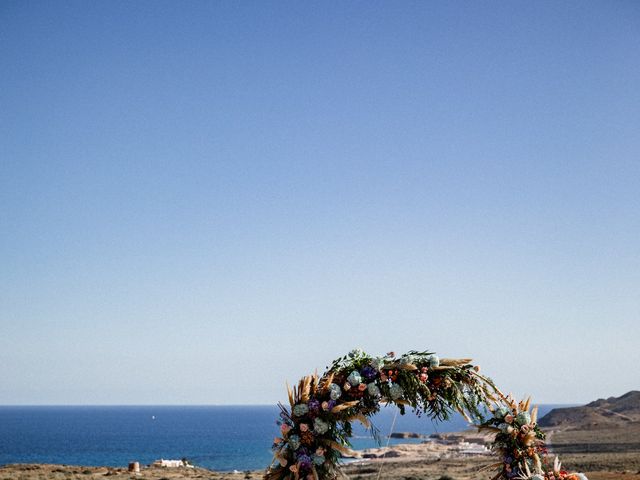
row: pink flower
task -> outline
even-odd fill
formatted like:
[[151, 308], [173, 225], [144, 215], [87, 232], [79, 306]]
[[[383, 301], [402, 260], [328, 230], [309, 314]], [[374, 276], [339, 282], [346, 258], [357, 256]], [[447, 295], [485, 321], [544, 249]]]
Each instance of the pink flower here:
[[427, 373], [428, 369], [427, 367], [422, 367], [421, 370], [422, 373]]
[[526, 434], [527, 433], [528, 433], [531, 427], [529, 426], [531, 425], [523, 425], [521, 428], [521, 432]]
[[359, 391], [363, 391], [367, 389], [367, 385], [363, 383], [361, 383], [360, 385], [359, 383], [358, 389]]
[[284, 422], [280, 427], [281, 432], [284, 436], [285, 435], [291, 430], [291, 428], [288, 424], [284, 424]]
[[297, 465], [293, 464], [295, 465], [291, 465], [289, 468], [291, 472], [296, 473], [298, 472], [298, 468]]
[[301, 432], [306, 432], [310, 429], [309, 428], [308, 424], [304, 423], [301, 423], [299, 427]]
[[349, 391], [351, 389], [351, 385], [347, 382], [345, 382], [345, 384], [343, 386], [343, 390], [345, 391]]
[[511, 424], [513, 422], [514, 418], [514, 416], [510, 414], [508, 414], [504, 417], [504, 421], [507, 423]]
[[420, 381], [425, 382], [427, 381], [428, 377], [429, 376], [425, 373], [421, 373], [419, 379], [420, 377]]
[[322, 402], [321, 406], [323, 410], [328, 411], [329, 409], [329, 405], [327, 401], [323, 401], [325, 402]]

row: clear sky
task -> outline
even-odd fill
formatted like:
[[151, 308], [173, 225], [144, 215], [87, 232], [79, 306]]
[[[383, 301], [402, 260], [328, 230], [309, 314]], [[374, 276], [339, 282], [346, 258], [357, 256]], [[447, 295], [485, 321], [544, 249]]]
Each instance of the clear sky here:
[[544, 402], [583, 402], [640, 387], [640, 2], [462, 2], [6, 1], [0, 2], [0, 404], [156, 404], [271, 403], [285, 399], [284, 385], [358, 346], [374, 354], [429, 348], [443, 356], [471, 356], [506, 390]]

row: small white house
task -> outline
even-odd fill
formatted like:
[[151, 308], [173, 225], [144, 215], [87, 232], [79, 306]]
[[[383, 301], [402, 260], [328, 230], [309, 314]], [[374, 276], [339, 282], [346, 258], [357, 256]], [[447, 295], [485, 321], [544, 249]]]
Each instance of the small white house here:
[[152, 466], [157, 467], [175, 468], [182, 467], [190, 467], [192, 466], [187, 463], [183, 462], [183, 460], [169, 460], [161, 459], [153, 462]]

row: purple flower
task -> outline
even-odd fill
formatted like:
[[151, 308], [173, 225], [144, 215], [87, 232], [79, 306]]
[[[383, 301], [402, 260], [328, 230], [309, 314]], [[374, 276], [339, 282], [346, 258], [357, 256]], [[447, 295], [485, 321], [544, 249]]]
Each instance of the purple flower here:
[[329, 411], [333, 409], [336, 405], [336, 402], [333, 400], [329, 400], [328, 405], [328, 409]]
[[372, 367], [373, 366], [365, 366], [361, 371], [361, 375], [368, 381], [370, 381], [376, 378], [378, 374], [377, 370]]
[[301, 470], [310, 470], [312, 465], [312, 458], [307, 455], [299, 455], [297, 461], [298, 465]]
[[308, 405], [309, 411], [315, 414], [319, 413], [321, 408], [321, 402], [316, 399], [311, 399], [308, 403]]

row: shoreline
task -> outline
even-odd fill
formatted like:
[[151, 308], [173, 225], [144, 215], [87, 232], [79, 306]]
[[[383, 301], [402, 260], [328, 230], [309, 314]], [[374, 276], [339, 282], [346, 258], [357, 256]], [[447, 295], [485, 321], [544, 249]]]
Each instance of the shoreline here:
[[[387, 480], [434, 480], [446, 475], [456, 480], [489, 479], [495, 474], [490, 465], [495, 465], [497, 457], [485, 447], [490, 438], [471, 429], [463, 432], [444, 433], [432, 435], [421, 443], [399, 443], [387, 447], [371, 448], [358, 451], [358, 456], [345, 462], [343, 469], [348, 477], [363, 480], [373, 480], [380, 478]], [[630, 480], [640, 479], [640, 425], [630, 428], [563, 430], [552, 430], [547, 433], [553, 438], [552, 447], [567, 467], [587, 474], [589, 480], [617, 480], [623, 475]], [[23, 463], [0, 466], [0, 480], [104, 480], [106, 476], [111, 480], [130, 480], [135, 477], [144, 480], [156, 480], [160, 478], [168, 480], [197, 479], [214, 480], [233, 480], [238, 479], [261, 480], [265, 470], [215, 471], [200, 467], [155, 467], [141, 466], [140, 473], [130, 473], [126, 467], [95, 467], [76, 465], [36, 464]]]

